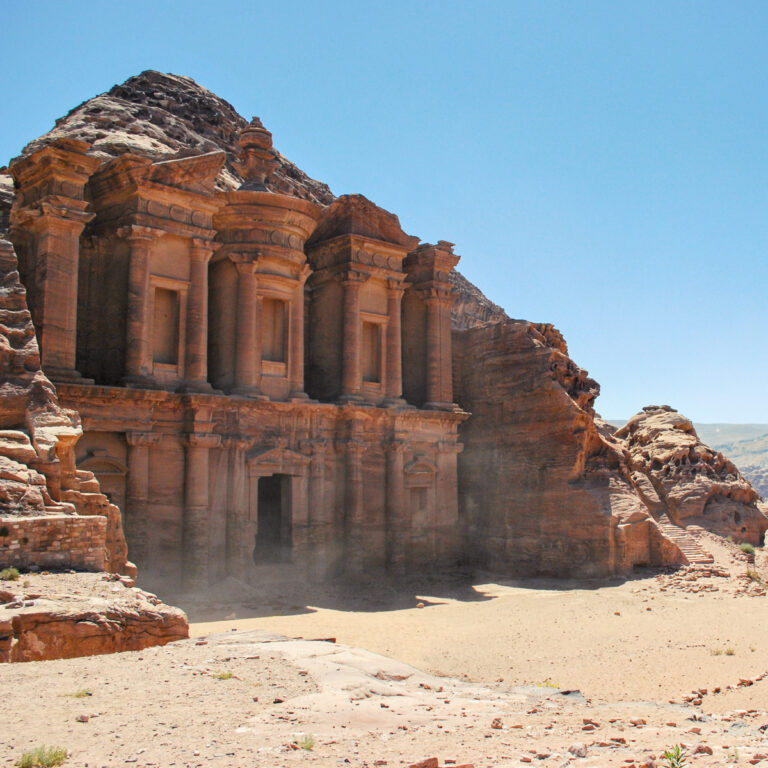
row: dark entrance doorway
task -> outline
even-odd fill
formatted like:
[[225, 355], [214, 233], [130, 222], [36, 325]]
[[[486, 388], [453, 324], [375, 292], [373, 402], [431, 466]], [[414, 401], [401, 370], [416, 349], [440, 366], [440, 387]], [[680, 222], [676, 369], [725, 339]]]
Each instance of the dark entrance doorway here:
[[254, 562], [258, 565], [266, 563], [289, 562], [291, 557], [290, 480], [290, 476], [277, 474], [258, 478], [258, 532], [255, 537], [255, 546], [253, 554]]

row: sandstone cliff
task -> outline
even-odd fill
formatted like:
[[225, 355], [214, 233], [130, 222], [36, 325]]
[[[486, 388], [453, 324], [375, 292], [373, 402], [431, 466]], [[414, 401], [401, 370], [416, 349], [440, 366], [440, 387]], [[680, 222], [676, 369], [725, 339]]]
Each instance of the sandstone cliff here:
[[677, 545], [665, 537], [631, 484], [625, 449], [595, 416], [593, 404], [600, 387], [569, 358], [563, 337], [552, 326], [508, 320], [455, 333], [455, 390], [458, 403], [473, 414], [461, 429], [465, 448], [459, 459], [459, 484], [469, 561], [498, 571], [561, 576], [601, 576], [623, 572], [638, 564], [675, 564], [687, 561]]
[[730, 460], [700, 441], [691, 421], [668, 406], [647, 406], [614, 435], [627, 446], [633, 482], [650, 509], [667, 513], [673, 522], [682, 526], [694, 524], [725, 537], [730, 536], [735, 540], [761, 544], [768, 522], [757, 506], [759, 496]]

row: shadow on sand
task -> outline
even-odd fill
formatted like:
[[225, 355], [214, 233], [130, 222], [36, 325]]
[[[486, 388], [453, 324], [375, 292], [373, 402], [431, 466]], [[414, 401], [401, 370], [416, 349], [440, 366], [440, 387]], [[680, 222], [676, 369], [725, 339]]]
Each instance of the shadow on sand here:
[[312, 582], [302, 573], [288, 564], [258, 567], [250, 584], [230, 577], [213, 585], [203, 592], [170, 592], [148, 577], [137, 585], [155, 592], [165, 601], [184, 609], [192, 623], [309, 614], [321, 609], [343, 612], [383, 612], [432, 607], [450, 602], [486, 602], [496, 599], [507, 590], [531, 590], [549, 592], [562, 592], [619, 586], [625, 582], [652, 577], [658, 570], [642, 568], [623, 578], [599, 579], [511, 578], [486, 571], [468, 568], [455, 569], [449, 572], [417, 576], [348, 579]]

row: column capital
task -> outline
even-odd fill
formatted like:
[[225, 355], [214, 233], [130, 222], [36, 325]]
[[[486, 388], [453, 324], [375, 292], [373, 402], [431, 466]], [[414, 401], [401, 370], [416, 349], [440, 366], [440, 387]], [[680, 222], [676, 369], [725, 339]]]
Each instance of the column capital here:
[[370, 276], [368, 273], [356, 270], [348, 270], [343, 273], [341, 284], [346, 288], [358, 289], [368, 280]]
[[394, 298], [401, 299], [405, 290], [405, 282], [404, 278], [388, 278], [387, 281], [386, 293], [389, 298]]
[[200, 238], [193, 238], [191, 241], [191, 256], [193, 261], [198, 261], [209, 262], [216, 250], [220, 248], [221, 244], [211, 240]]
[[440, 453], [449, 454], [455, 454], [457, 455], [464, 450], [464, 445], [456, 441], [444, 440], [440, 440], [437, 444], [437, 448]]
[[219, 447], [222, 441], [220, 434], [202, 433], [188, 433], [183, 436], [182, 442], [186, 448], [203, 448], [210, 449]]
[[239, 451], [245, 451], [252, 447], [254, 443], [254, 438], [245, 438], [234, 435], [227, 435], [222, 437], [221, 442], [222, 447], [232, 450]]
[[449, 283], [435, 283], [424, 286], [417, 286], [416, 289], [426, 303], [452, 303], [455, 297], [452, 287]]
[[393, 439], [393, 440], [384, 443], [384, 447], [387, 452], [391, 454], [403, 454], [409, 449], [409, 443], [404, 440]]
[[117, 236], [134, 243], [136, 241], [149, 243], [165, 235], [164, 231], [151, 227], [132, 224], [117, 228]]
[[246, 252], [229, 252], [227, 255], [228, 259], [233, 263], [239, 275], [243, 275], [254, 274], [260, 258], [260, 254], [254, 254]]
[[161, 435], [146, 431], [130, 431], [125, 433], [125, 436], [127, 444], [132, 447], [141, 446], [147, 446], [158, 445]]

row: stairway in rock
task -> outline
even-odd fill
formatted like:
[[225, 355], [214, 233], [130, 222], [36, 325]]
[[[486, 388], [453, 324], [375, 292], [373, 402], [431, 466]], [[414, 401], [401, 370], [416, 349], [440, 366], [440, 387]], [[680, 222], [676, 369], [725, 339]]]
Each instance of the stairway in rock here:
[[683, 528], [673, 523], [666, 512], [656, 514], [655, 519], [659, 527], [667, 538], [673, 541], [680, 549], [690, 564], [709, 564], [714, 562], [714, 557], [700, 546], [693, 536]]

